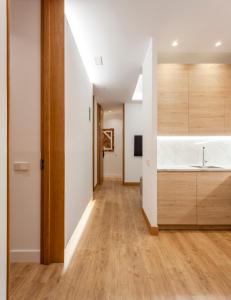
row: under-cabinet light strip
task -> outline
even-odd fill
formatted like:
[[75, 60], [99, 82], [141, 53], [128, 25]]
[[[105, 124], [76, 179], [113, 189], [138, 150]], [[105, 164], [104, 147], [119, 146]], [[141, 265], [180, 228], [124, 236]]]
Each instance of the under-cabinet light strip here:
[[203, 140], [231, 140], [231, 136], [157, 136], [157, 139], [160, 140], [199, 140], [197, 139]]

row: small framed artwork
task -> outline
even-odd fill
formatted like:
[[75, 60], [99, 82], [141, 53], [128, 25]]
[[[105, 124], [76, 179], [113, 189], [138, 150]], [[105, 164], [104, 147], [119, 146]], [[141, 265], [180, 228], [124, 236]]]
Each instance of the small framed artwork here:
[[103, 147], [105, 152], [113, 152], [114, 150], [114, 128], [110, 128], [108, 129], [103, 129]]

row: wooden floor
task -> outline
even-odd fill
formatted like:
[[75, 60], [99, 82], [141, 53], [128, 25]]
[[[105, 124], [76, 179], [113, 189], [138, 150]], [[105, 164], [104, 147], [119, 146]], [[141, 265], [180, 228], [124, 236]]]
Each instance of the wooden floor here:
[[12, 299], [49, 299], [66, 300], [70, 299], [81, 300], [140, 300], [144, 299], [169, 300], [179, 299], [184, 300], [191, 299], [210, 300], [231, 299], [231, 232], [200, 232], [180, 231], [160, 232], [159, 237], [150, 236], [142, 215], [138, 198], [138, 187], [124, 187], [118, 182], [107, 182], [95, 193], [96, 203], [92, 215], [70, 267], [63, 275], [61, 265], [52, 265], [48, 267], [30, 264], [16, 264], [12, 265], [11, 290]]

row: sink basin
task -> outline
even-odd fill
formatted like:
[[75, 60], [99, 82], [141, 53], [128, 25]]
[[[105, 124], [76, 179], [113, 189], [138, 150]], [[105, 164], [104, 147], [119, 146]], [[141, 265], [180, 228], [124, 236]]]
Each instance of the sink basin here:
[[222, 167], [210, 165], [203, 166], [201, 165], [192, 165], [190, 166], [194, 168], [207, 169], [222, 169]]

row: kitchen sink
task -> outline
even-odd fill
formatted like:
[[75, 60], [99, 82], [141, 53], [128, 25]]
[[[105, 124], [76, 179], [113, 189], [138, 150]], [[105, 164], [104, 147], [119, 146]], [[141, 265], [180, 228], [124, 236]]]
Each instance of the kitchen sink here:
[[222, 167], [210, 165], [203, 166], [201, 165], [192, 165], [189, 167], [204, 169], [222, 169]]

